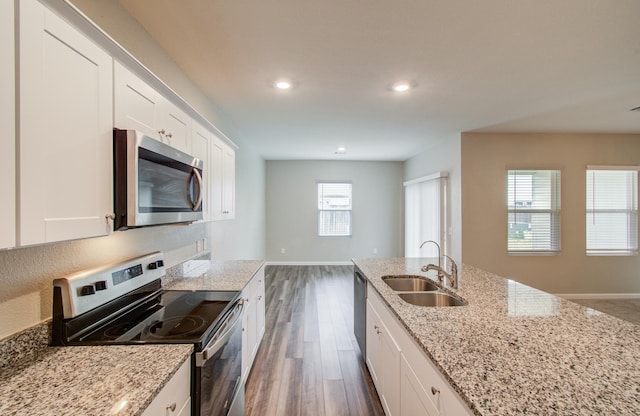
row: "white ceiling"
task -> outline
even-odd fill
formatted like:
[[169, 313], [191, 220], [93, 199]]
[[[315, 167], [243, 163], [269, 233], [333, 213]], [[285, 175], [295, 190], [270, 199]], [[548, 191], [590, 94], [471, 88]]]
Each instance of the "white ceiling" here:
[[[434, 143], [465, 131], [640, 133], [640, 112], [628, 111], [640, 105], [640, 1], [634, 0], [261, 0], [123, 0], [119, 1], [223, 112], [223, 116], [236, 127], [234, 133], [268, 159], [406, 160]], [[411, 93], [399, 94], [388, 90], [390, 82], [407, 78], [418, 84]], [[291, 77], [298, 85], [289, 92], [276, 91], [269, 83], [279, 77]], [[345, 155], [333, 154], [339, 145], [348, 148]]]

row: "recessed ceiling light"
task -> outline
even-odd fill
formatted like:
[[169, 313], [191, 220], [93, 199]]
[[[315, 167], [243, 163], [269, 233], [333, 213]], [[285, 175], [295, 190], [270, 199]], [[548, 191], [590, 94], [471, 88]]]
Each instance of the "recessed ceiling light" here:
[[274, 85], [275, 87], [282, 90], [287, 90], [292, 88], [292, 82], [287, 80], [279, 80], [274, 83]]
[[336, 151], [333, 153], [338, 154], [345, 154], [346, 152], [346, 148], [344, 147], [338, 147]]
[[393, 83], [390, 87], [390, 89], [394, 91], [399, 93], [408, 91], [416, 87], [417, 83], [410, 81], [400, 81]]

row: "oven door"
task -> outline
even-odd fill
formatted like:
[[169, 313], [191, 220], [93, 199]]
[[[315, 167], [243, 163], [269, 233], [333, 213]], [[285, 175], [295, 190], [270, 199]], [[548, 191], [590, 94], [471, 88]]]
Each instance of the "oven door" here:
[[114, 195], [116, 216], [115, 221], [115, 229], [122, 229], [152, 225], [192, 222], [203, 218], [202, 209], [202, 200], [204, 187], [203, 178], [203, 161], [133, 130], [122, 130], [114, 129], [114, 174], [115, 190]]
[[244, 410], [244, 392], [241, 383], [242, 361], [242, 319], [243, 305], [242, 300], [238, 300], [224, 318], [219, 330], [203, 350], [195, 353], [195, 366], [193, 416], [229, 416], [231, 408]]

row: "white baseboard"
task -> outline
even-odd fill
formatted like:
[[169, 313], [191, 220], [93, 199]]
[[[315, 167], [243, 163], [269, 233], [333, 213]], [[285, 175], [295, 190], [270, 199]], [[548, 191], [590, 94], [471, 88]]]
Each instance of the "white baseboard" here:
[[640, 299], [640, 293], [564, 293], [560, 294], [555, 294], [555, 295], [569, 300], [574, 299], [604, 299], [602, 300], [611, 299], [613, 300], [618, 299], [620, 300], [625, 299]]
[[348, 261], [266, 261], [265, 264], [268, 265], [280, 265], [303, 266], [312, 266], [333, 265], [347, 265], [352, 266], [354, 262]]

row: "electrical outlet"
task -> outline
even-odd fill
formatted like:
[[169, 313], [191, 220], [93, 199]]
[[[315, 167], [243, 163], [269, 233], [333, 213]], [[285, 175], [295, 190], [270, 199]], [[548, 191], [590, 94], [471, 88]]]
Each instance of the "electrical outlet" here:
[[281, 254], [286, 254], [286, 249], [285, 248], [281, 248]]

